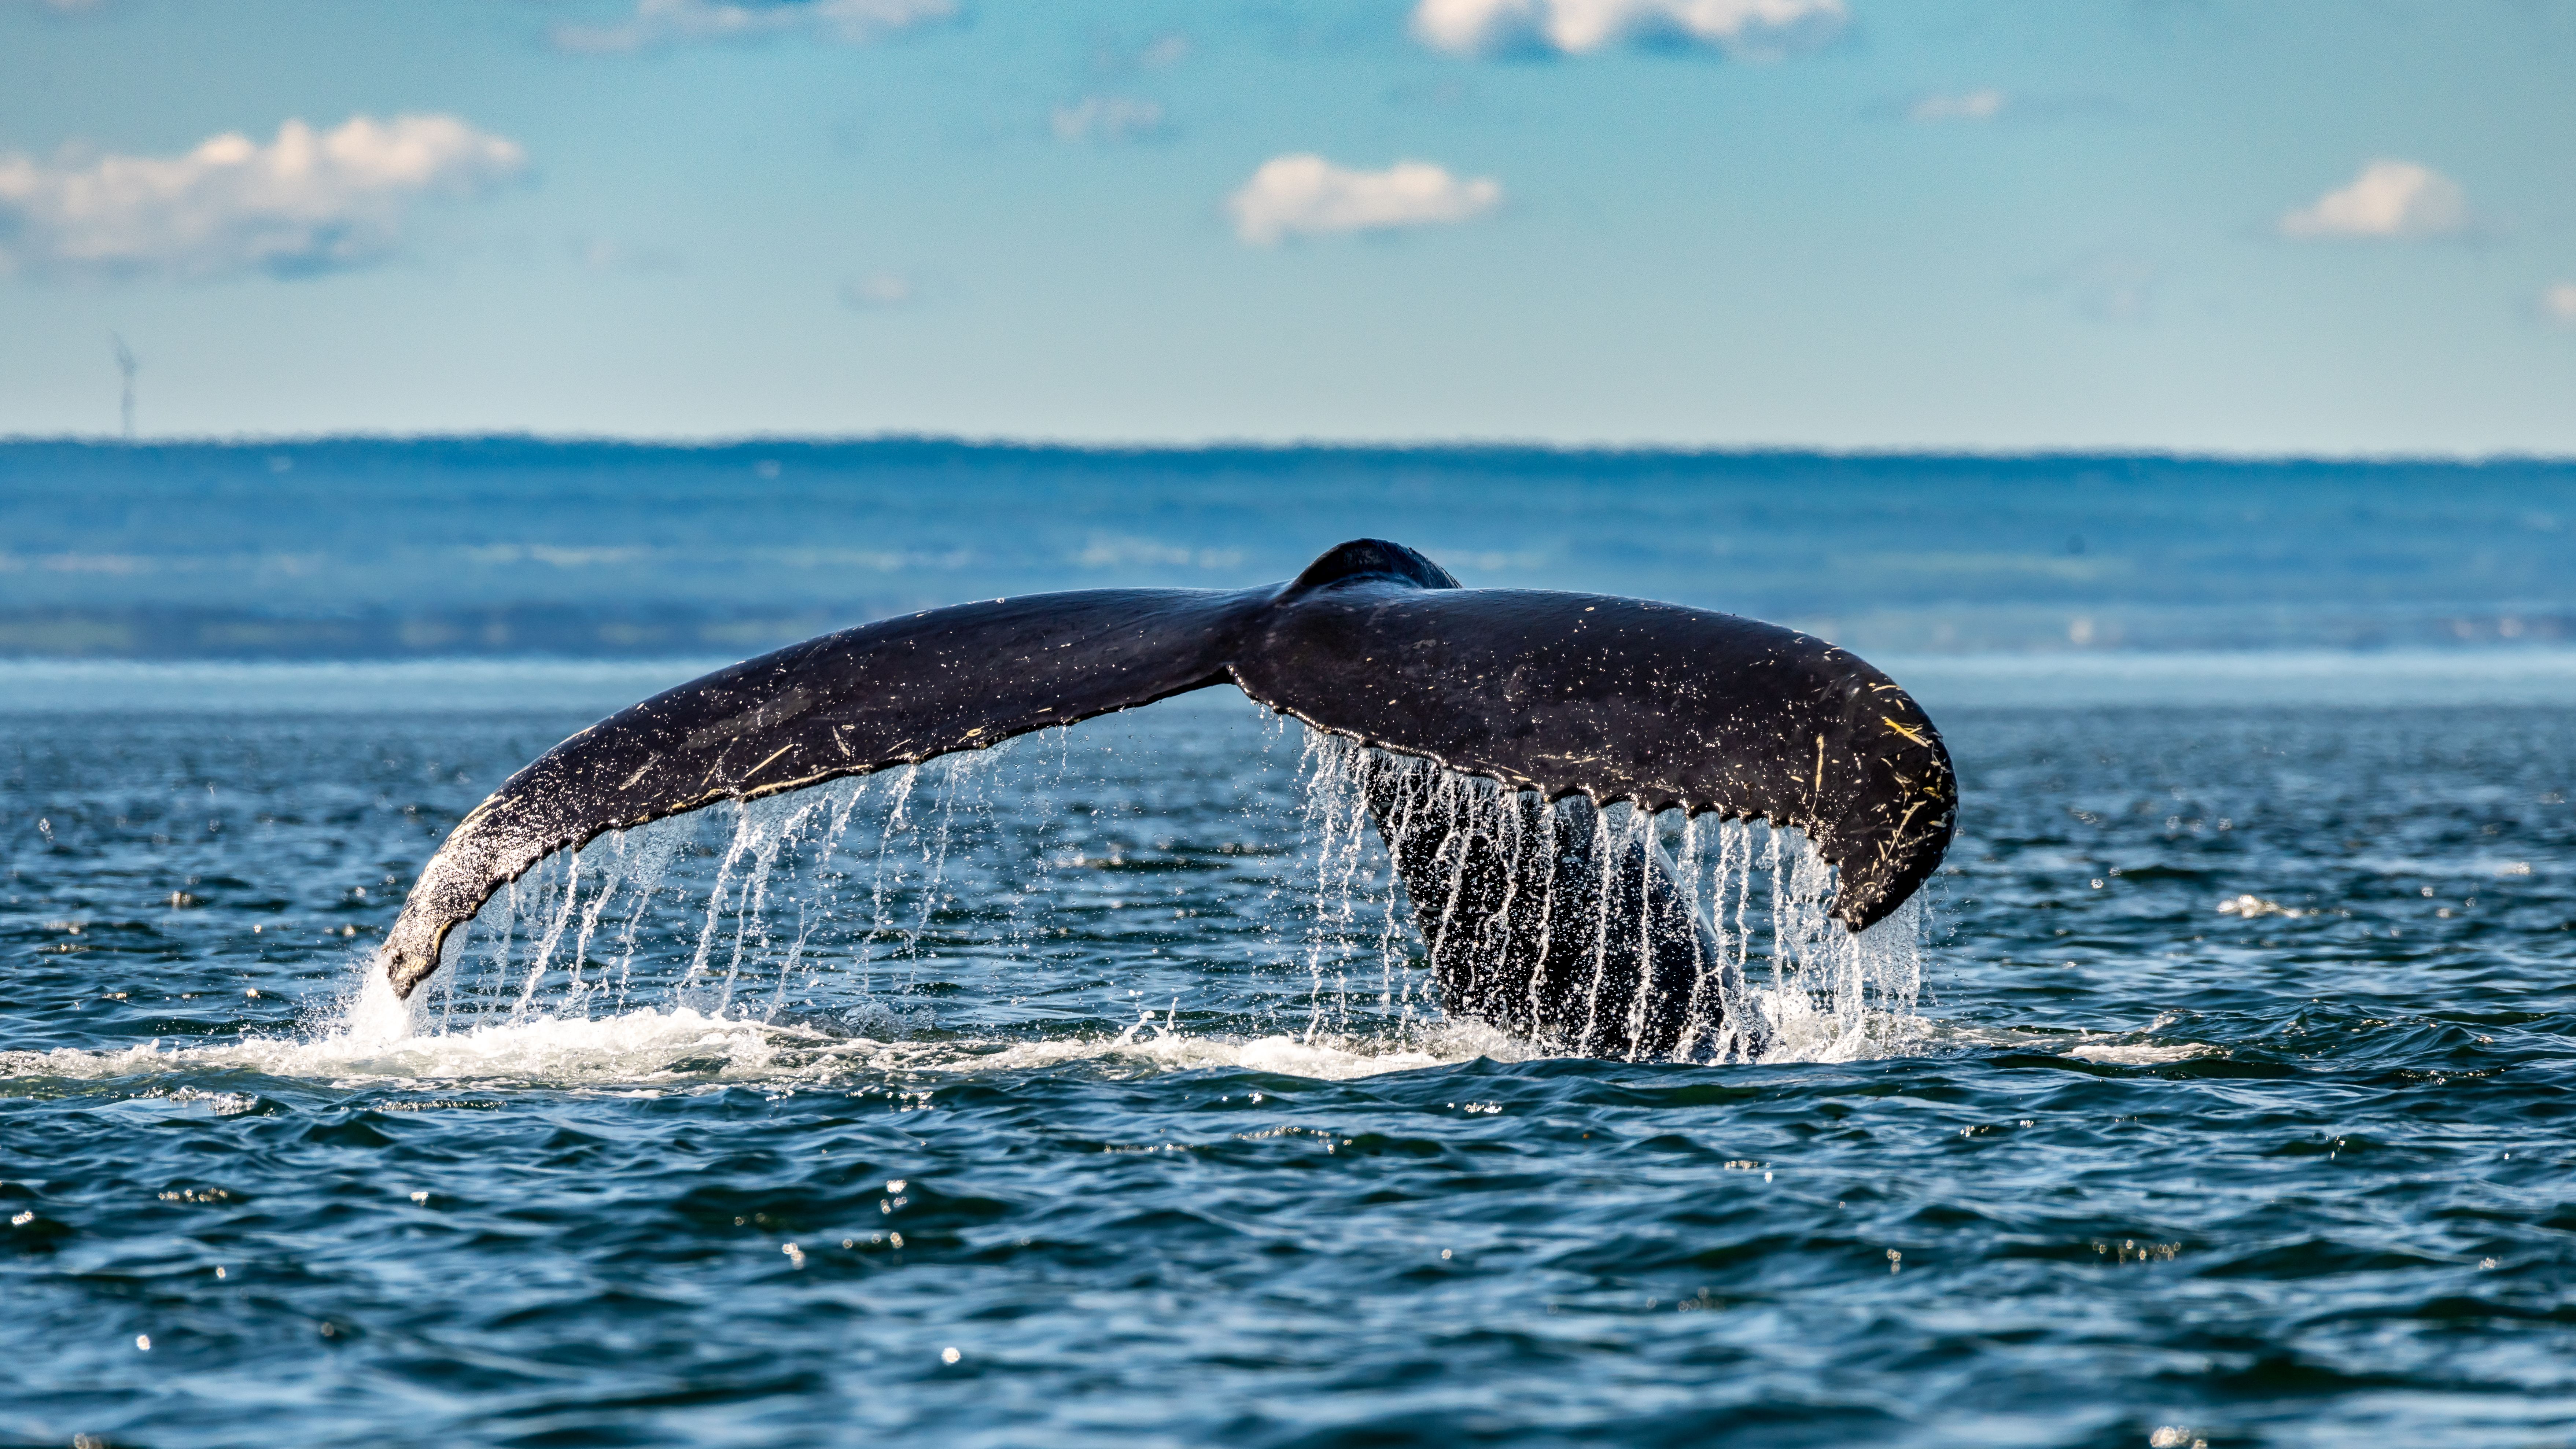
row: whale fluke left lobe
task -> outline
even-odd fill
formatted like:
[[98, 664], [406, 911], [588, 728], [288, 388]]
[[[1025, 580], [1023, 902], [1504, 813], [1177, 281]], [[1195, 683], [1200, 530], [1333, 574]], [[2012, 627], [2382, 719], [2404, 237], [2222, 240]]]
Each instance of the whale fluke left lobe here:
[[996, 600], [945, 608], [839, 631], [731, 666], [645, 700], [575, 734], [515, 774], [461, 822], [423, 872], [385, 946], [388, 976], [403, 996], [436, 969], [442, 942], [498, 889], [556, 850], [576, 849], [599, 835], [729, 800], [748, 800], [963, 750], [1227, 681], [1226, 665], [1236, 634], [1270, 591], [1100, 590]]

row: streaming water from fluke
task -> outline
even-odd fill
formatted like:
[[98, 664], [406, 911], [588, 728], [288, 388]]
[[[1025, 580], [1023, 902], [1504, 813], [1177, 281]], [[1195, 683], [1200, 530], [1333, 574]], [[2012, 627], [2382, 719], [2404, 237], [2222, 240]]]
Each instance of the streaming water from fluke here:
[[[1472, 835], [1554, 851], [1570, 831], [1589, 831], [1596, 862], [1641, 849], [1660, 853], [1702, 930], [1702, 960], [1679, 1056], [1698, 1061], [1845, 1060], [1921, 1049], [1922, 907], [1915, 901], [1860, 936], [1830, 919], [1831, 872], [1794, 830], [1516, 794], [1489, 781], [1288, 724], [1296, 749], [1285, 786], [1191, 827], [1225, 839], [1190, 839], [1128, 800], [1068, 730], [769, 800], [722, 806], [619, 833], [539, 864], [451, 937], [445, 966], [410, 1003], [395, 1001], [375, 968], [317, 1034], [352, 1055], [433, 1058], [465, 1071], [559, 1054], [576, 1075], [711, 1068], [719, 1075], [808, 1077], [855, 1067], [1001, 1067], [1089, 1057], [1153, 1068], [1255, 1061], [1318, 1077], [1559, 1050], [1558, 1033], [1508, 1033], [1445, 1013], [1423, 946], [1447, 903], [1409, 901], [1392, 865], [1390, 836], [1460, 860]], [[1605, 957], [1620, 918], [1605, 906], [1584, 925]], [[1372, 811], [1371, 789], [1405, 780], [1404, 808]]]
[[[1642, 810], [1620, 801], [1600, 809], [1578, 796], [1551, 802], [1428, 762], [1310, 730], [1304, 743], [1305, 814], [1316, 863], [1306, 947], [1312, 1022], [1347, 1030], [1356, 1004], [1400, 1025], [1438, 1008], [1421, 951], [1463, 929], [1458, 906], [1475, 855], [1511, 863], [1500, 920], [1574, 935], [1554, 955], [1577, 962], [1577, 977], [1549, 1000], [1533, 977], [1525, 1013], [1542, 1048], [1597, 1036], [1605, 1014], [1626, 1013], [1631, 1037], [1643, 1026], [1646, 992], [1615, 1001], [1604, 990], [1605, 967], [1622, 943], [1652, 959], [1646, 900], [1617, 898], [1616, 862], [1645, 860], [1668, 872], [1698, 933], [1690, 979], [1656, 980], [1656, 991], [1680, 994], [1686, 1015], [1673, 1056], [1700, 1061], [1846, 1060], [1917, 1048], [1924, 926], [1919, 896], [1866, 933], [1851, 934], [1829, 916], [1834, 874], [1799, 832], [1758, 822]], [[1515, 915], [1509, 893], [1571, 890], [1580, 908], [1560, 911], [1541, 900]], [[1390, 864], [1398, 853], [1422, 864], [1409, 878], [1423, 898], [1409, 901]], [[1582, 868], [1571, 883], [1548, 865], [1569, 859]], [[1478, 938], [1468, 947], [1491, 955], [1501, 943]]]

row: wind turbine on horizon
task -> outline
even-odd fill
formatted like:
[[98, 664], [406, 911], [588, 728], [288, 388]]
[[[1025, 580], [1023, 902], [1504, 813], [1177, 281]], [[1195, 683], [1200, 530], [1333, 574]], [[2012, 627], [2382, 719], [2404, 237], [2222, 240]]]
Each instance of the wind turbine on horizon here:
[[130, 444], [134, 439], [135, 379], [139, 364], [136, 357], [119, 333], [110, 331], [116, 362], [121, 375], [120, 415], [123, 439]]

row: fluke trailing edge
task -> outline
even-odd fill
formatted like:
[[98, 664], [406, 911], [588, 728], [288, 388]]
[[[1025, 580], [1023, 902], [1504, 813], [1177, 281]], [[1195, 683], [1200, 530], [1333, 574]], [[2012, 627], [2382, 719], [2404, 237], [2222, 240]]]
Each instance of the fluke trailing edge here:
[[[1240, 591], [1086, 590], [964, 604], [838, 631], [721, 670], [630, 707], [573, 736], [521, 770], [459, 824], [423, 872], [383, 950], [390, 983], [404, 997], [436, 968], [447, 933], [538, 860], [601, 835], [726, 800], [750, 799], [964, 750], [1222, 683], [1334, 734], [1553, 800], [1570, 795], [1795, 826], [1838, 872], [1833, 915], [1857, 931], [1895, 910], [1938, 865], [1952, 832], [1956, 781], [1937, 733], [1911, 698], [1876, 669], [1831, 644], [1770, 624], [1658, 602], [1544, 591], [1466, 589], [1419, 552], [1361, 539], [1330, 550], [1289, 583]], [[1452, 1010], [1495, 1016], [1579, 1050], [1629, 1053], [1667, 1048], [1706, 954], [1650, 844], [1624, 853], [1550, 849], [1544, 859], [1470, 840], [1442, 851], [1406, 837], [1400, 821], [1418, 814], [1397, 771], [1369, 788]], [[1550, 961], [1550, 919], [1583, 899], [1641, 922], [1629, 960]], [[1585, 1024], [1547, 1019], [1573, 983], [1554, 979], [1587, 968]], [[1535, 871], [1566, 890], [1512, 891], [1513, 875]]]

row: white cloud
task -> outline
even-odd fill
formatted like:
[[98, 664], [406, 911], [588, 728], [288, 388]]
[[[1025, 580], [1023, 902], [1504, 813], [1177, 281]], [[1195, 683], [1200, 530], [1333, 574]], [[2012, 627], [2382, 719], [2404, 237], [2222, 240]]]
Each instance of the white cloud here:
[[1111, 141], [1149, 137], [1163, 131], [1167, 123], [1164, 109], [1153, 101], [1111, 96], [1096, 96], [1053, 109], [1050, 126], [1057, 139], [1070, 143], [1090, 140]]
[[1501, 187], [1493, 179], [1460, 179], [1433, 163], [1401, 161], [1383, 171], [1362, 171], [1335, 166], [1316, 154], [1280, 155], [1262, 165], [1227, 202], [1239, 235], [1246, 243], [1268, 247], [1291, 233], [1319, 234], [1462, 222], [1490, 210], [1501, 198]]
[[2558, 282], [2544, 289], [2540, 299], [2540, 306], [2545, 316], [2563, 325], [2576, 326], [2576, 282]]
[[1989, 87], [1953, 94], [1928, 94], [1919, 99], [1908, 109], [1908, 118], [1919, 123], [1935, 123], [1951, 121], [1984, 121], [1993, 119], [2005, 109], [2007, 99], [2001, 91]]
[[1467, 55], [1529, 50], [1581, 55], [1623, 41], [1697, 44], [1737, 53], [1774, 53], [1832, 35], [1846, 20], [1844, 0], [1420, 0], [1411, 19], [1415, 36], [1436, 49]]
[[2282, 235], [2293, 238], [2389, 238], [2414, 239], [2460, 233], [2469, 223], [2464, 191], [2457, 183], [2421, 165], [2407, 161], [2382, 159], [2370, 162], [2348, 186], [2326, 193], [2310, 206], [2286, 213], [2277, 224]]
[[955, 14], [954, 0], [637, 0], [632, 16], [623, 23], [607, 26], [560, 26], [553, 32], [556, 43], [566, 49], [598, 53], [623, 53], [664, 45], [802, 34], [855, 44], [870, 42], [914, 26], [947, 18]]
[[289, 119], [266, 146], [238, 133], [218, 134], [180, 157], [107, 156], [47, 165], [21, 155], [0, 155], [0, 270], [102, 275], [216, 276], [252, 272], [300, 275], [364, 265], [393, 253], [406, 207], [420, 196], [473, 194], [521, 171], [525, 158], [518, 144], [445, 115], [407, 115], [384, 122], [360, 115], [325, 133]]

